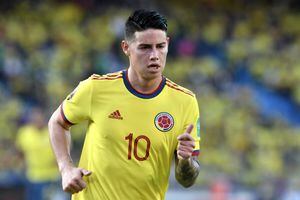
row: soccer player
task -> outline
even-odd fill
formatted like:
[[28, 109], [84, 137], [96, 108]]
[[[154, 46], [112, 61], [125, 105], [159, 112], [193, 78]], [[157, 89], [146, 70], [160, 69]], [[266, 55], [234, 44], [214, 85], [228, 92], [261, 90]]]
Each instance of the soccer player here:
[[[156, 11], [137, 10], [127, 19], [125, 27], [125, 38], [121, 44], [123, 51], [129, 58], [129, 67], [123, 71], [100, 76], [95, 74], [80, 83], [76, 89], [68, 96], [54, 113], [49, 121], [50, 138], [62, 177], [62, 184], [64, 191], [72, 193], [72, 198], [76, 200], [122, 200], [143, 199], [147, 200], [164, 199], [167, 188], [172, 160], [175, 155], [176, 171], [176, 180], [185, 187], [192, 186], [198, 175], [200, 168], [198, 161], [200, 134], [199, 114], [197, 101], [194, 94], [188, 90], [176, 84], [162, 75], [165, 65], [169, 42], [167, 35], [167, 20]], [[88, 127], [79, 165], [79, 167], [75, 166], [70, 156], [70, 126], [88, 119]]]

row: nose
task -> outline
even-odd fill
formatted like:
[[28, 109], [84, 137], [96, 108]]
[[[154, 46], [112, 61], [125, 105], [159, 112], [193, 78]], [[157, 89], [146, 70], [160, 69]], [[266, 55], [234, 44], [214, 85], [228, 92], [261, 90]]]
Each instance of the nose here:
[[150, 60], [153, 61], [157, 61], [159, 58], [158, 54], [158, 50], [156, 49], [152, 49], [152, 51], [150, 53]]

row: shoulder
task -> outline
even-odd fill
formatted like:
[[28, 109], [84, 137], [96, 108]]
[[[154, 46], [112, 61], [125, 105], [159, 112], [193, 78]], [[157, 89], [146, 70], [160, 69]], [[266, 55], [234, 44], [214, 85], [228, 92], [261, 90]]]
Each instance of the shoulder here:
[[82, 93], [83, 95], [90, 94], [98, 93], [103, 91], [110, 90], [113, 88], [119, 88], [122, 82], [122, 77], [123, 75], [121, 70], [120, 72], [110, 73], [102, 75], [96, 74], [92, 74], [91, 76], [84, 80], [79, 83], [79, 84], [72, 93]]
[[166, 86], [172, 90], [177, 94], [181, 96], [186, 97], [195, 98], [195, 94], [191, 91], [188, 89], [186, 89], [186, 88], [179, 85], [167, 78], [166, 79]]
[[[94, 74], [93, 74], [89, 77], [79, 82], [79, 84], [74, 90], [72, 93], [78, 92], [77, 91], [77, 90], [84, 91], [90, 91], [90, 92], [96, 87], [104, 88], [104, 86], [109, 85], [112, 83], [117, 82], [115, 81], [114, 80], [120, 80], [122, 77], [122, 71], [118, 72], [112, 73], [109, 73], [104, 75]], [[116, 81], [118, 82], [120, 81]]]
[[88, 80], [95, 81], [107, 81], [114, 80], [122, 78], [122, 71], [117, 71], [119, 72], [110, 73], [102, 75], [96, 74], [91, 75], [88, 79]]

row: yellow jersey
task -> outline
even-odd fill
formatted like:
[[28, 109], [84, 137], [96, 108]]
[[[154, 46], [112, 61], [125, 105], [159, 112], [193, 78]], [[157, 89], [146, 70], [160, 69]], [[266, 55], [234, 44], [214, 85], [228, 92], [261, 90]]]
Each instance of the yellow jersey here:
[[199, 121], [199, 115], [198, 104], [194, 94], [164, 77], [159, 86], [152, 94], [145, 94], [135, 90], [128, 81], [127, 70], [101, 76], [93, 74], [89, 79], [82, 81], [74, 91], [66, 98], [61, 107], [61, 113], [66, 122], [75, 124], [85, 120], [89, 121], [87, 132], [80, 160], [79, 166], [92, 171], [92, 175], [85, 178], [87, 185], [86, 189], [72, 196], [73, 200], [130, 200], [134, 199], [153, 200], [164, 199], [168, 186], [168, 182], [172, 160], [178, 144], [177, 137], [184, 132], [189, 124], [194, 124], [192, 135], [196, 142], [196, 146], [193, 154], [197, 155], [199, 151], [200, 133], [196, 128]]
[[36, 182], [55, 181], [59, 179], [59, 173], [54, 154], [53, 154], [50, 143], [49, 139], [48, 130], [47, 128], [39, 129], [34, 126], [29, 124], [19, 129], [16, 140], [16, 144], [19, 149], [23, 152], [27, 166], [26, 175], [28, 179], [32, 182]]

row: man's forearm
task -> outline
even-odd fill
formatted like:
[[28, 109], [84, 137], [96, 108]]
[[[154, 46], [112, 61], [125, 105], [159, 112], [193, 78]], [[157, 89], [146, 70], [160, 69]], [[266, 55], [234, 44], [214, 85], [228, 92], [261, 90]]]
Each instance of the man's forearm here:
[[55, 154], [58, 165], [60, 171], [62, 171], [65, 167], [74, 165], [70, 155], [70, 151], [71, 141], [69, 127], [65, 126], [61, 121], [60, 116], [58, 111], [56, 111], [52, 116], [50, 120], [48, 125], [49, 127], [50, 140], [52, 148]]
[[186, 160], [180, 160], [176, 159], [176, 166], [175, 175], [178, 182], [185, 187], [189, 187], [193, 185], [200, 171], [200, 165], [198, 160], [197, 157], [191, 157], [190, 159]]

